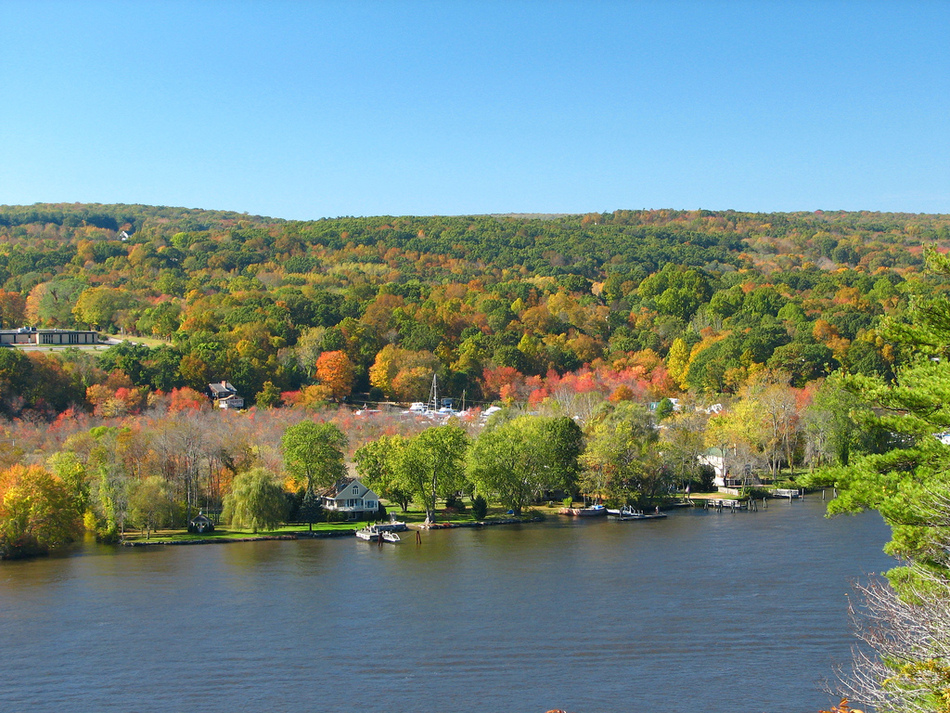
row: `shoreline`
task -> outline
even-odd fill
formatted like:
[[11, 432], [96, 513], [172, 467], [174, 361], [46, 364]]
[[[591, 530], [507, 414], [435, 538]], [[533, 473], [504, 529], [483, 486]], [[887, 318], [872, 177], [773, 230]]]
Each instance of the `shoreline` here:
[[[123, 540], [116, 544], [126, 547], [170, 546], [240, 543], [268, 541], [293, 541], [303, 539], [327, 539], [355, 537], [357, 529], [347, 530], [315, 531], [305, 531], [275, 535], [267, 535], [240, 537], [231, 537], [169, 540], [165, 539], [145, 540]], [[450, 522], [427, 525], [423, 523], [413, 523], [406, 526], [411, 530], [433, 530], [486, 527], [491, 526], [538, 523], [544, 521], [543, 517], [537, 516], [532, 518], [509, 518], [501, 520], [492, 520], [454, 523]]]

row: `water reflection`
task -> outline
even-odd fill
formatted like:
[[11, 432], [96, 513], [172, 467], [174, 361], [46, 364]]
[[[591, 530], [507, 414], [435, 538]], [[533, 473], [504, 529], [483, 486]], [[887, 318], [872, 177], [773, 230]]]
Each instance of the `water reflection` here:
[[[845, 610], [849, 579], [890, 565], [880, 550], [888, 532], [875, 514], [829, 521], [821, 517], [821, 503], [805, 501], [754, 513], [680, 512], [661, 522], [618, 523], [560, 520], [538, 525], [424, 533], [421, 546], [408, 536], [401, 545], [380, 547], [352, 539], [157, 548], [148, 552], [91, 546], [70, 557], [0, 565], [0, 615], [5, 623], [0, 652], [9, 663], [0, 710], [47, 709], [122, 710], [177, 711], [199, 699], [237, 710], [267, 710], [287, 701], [304, 710], [353, 711], [350, 687], [325, 682], [360, 680], [360, 709], [541, 711], [556, 707], [579, 711], [672, 711], [721, 710], [816, 711], [830, 702], [815, 685], [848, 655], [852, 643]], [[56, 670], [47, 665], [50, 650], [58, 653]]]

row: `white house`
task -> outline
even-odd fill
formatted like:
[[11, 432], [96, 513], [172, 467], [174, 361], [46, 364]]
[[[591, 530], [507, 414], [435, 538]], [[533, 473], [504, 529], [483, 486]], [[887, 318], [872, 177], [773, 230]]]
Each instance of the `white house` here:
[[726, 485], [725, 478], [725, 460], [723, 452], [718, 448], [709, 448], [702, 454], [698, 456], [699, 464], [712, 467], [715, 472], [714, 485], [721, 487]]
[[379, 508], [379, 498], [377, 494], [368, 488], [355, 478], [343, 478], [321, 495], [321, 503], [324, 509], [330, 512], [346, 513], [349, 520], [371, 519], [375, 517]]

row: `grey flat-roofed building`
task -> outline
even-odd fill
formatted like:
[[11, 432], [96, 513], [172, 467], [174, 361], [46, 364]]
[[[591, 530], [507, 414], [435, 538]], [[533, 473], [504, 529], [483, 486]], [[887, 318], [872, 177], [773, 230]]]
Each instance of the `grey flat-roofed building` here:
[[100, 335], [95, 331], [48, 329], [41, 329], [29, 327], [14, 329], [0, 329], [0, 345], [83, 345], [98, 344]]

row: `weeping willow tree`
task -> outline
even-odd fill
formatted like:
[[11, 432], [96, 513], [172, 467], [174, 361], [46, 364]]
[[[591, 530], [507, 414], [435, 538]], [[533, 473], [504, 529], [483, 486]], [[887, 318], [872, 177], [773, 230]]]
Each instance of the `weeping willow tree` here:
[[262, 467], [257, 467], [237, 475], [234, 479], [231, 492], [224, 499], [222, 516], [232, 527], [251, 530], [255, 533], [261, 530], [274, 530], [287, 516], [287, 501], [283, 489], [272, 472]]

